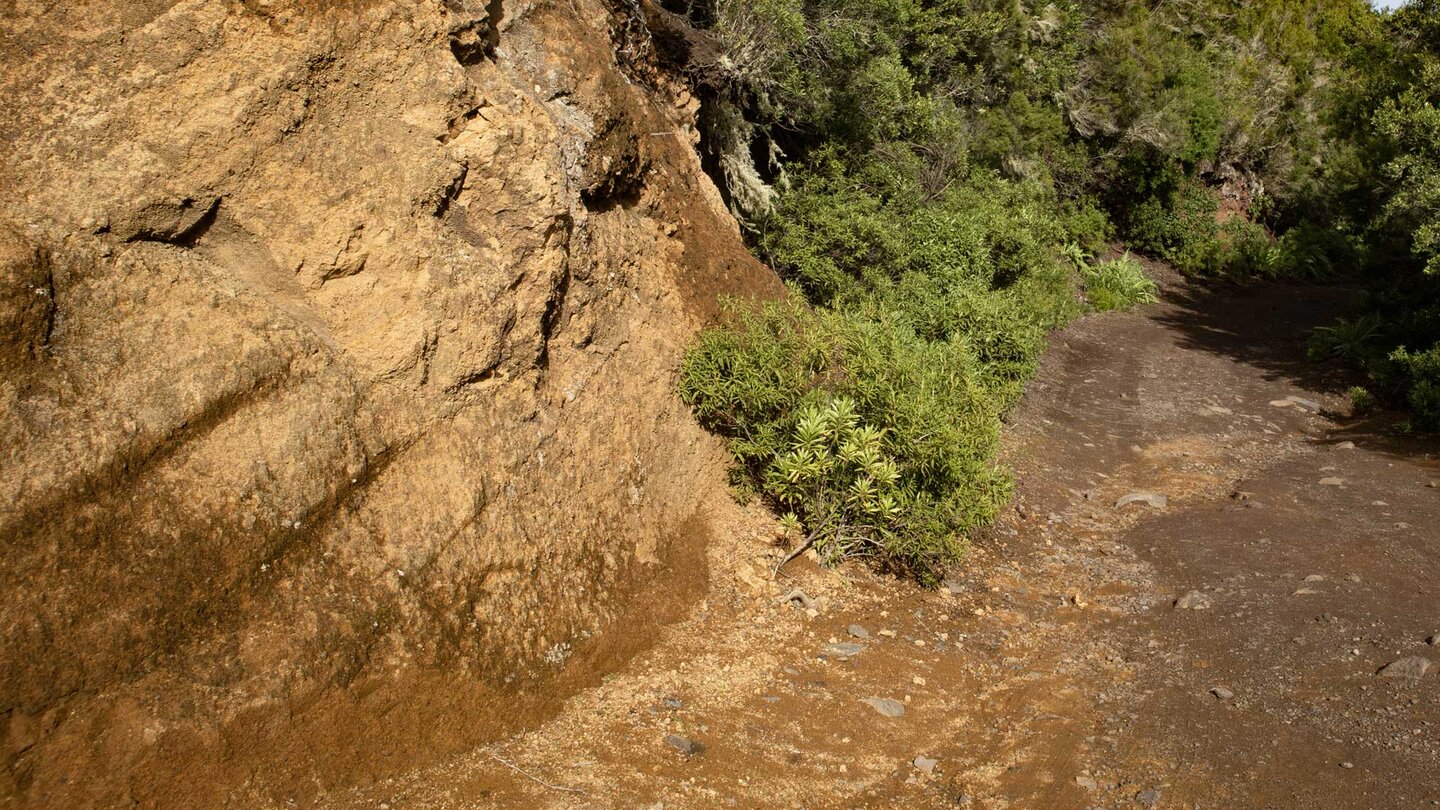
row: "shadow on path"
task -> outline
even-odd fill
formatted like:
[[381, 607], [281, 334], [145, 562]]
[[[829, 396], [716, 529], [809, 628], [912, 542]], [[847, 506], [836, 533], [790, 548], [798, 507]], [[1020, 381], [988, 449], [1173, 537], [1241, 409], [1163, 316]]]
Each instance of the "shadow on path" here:
[[1305, 286], [1263, 285], [1246, 288], [1201, 285], [1190, 283], [1169, 287], [1164, 294], [1165, 308], [1153, 319], [1175, 330], [1182, 348], [1209, 352], [1231, 358], [1259, 370], [1266, 380], [1291, 382], [1316, 393], [1341, 394], [1357, 380], [1354, 371], [1337, 362], [1312, 362], [1305, 353], [1309, 336], [1314, 327], [1326, 325], [1346, 311], [1356, 293], [1352, 288]]

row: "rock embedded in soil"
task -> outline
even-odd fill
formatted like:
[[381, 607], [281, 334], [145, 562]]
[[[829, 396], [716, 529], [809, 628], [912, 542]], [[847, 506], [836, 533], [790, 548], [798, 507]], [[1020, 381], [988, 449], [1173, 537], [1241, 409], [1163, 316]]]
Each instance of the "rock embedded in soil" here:
[[703, 754], [704, 750], [704, 745], [698, 741], [679, 735], [667, 735], [664, 739], [665, 743], [678, 752], [687, 757], [697, 756]]
[[1286, 399], [1293, 404], [1316, 413], [1320, 412], [1323, 408], [1321, 404], [1312, 400], [1307, 399], [1295, 396], [1291, 396]]
[[815, 609], [817, 605], [816, 601], [802, 590], [798, 589], [793, 589], [782, 597], [779, 601], [780, 604], [793, 604], [807, 610]]
[[1325, 486], [1334, 486], [1336, 487], [1343, 486], [1345, 482], [1341, 477], [1326, 477], [1319, 481], [1320, 485]]
[[1222, 701], [1229, 701], [1234, 698], [1234, 694], [1232, 690], [1222, 686], [1217, 686], [1210, 690], [1211, 694], [1216, 698]]
[[1381, 668], [1377, 673], [1380, 677], [1393, 678], [1418, 679], [1424, 676], [1431, 666], [1430, 660], [1421, 656], [1408, 656], [1392, 662]]
[[828, 643], [822, 648], [823, 654], [845, 658], [849, 658], [858, 654], [864, 650], [863, 646], [857, 643], [849, 642]]
[[856, 624], [851, 624], [847, 629], [848, 634], [856, 639], [867, 640], [871, 637], [869, 633], [863, 626]]
[[934, 772], [938, 764], [938, 760], [924, 757], [925, 756], [917, 756], [913, 761], [914, 768], [924, 773], [929, 774]]
[[905, 708], [903, 704], [895, 699], [872, 697], [861, 700], [883, 716], [891, 718], [897, 718], [902, 717], [905, 713]]
[[1122, 509], [1132, 504], [1142, 503], [1154, 508], [1164, 508], [1168, 503], [1168, 497], [1162, 494], [1150, 492], [1132, 492], [1118, 499], [1115, 504], [1115, 509]]
[[1174, 605], [1175, 609], [1188, 610], [1199, 610], [1208, 609], [1213, 605], [1210, 599], [1207, 595], [1195, 590], [1193, 590], [1175, 600]]

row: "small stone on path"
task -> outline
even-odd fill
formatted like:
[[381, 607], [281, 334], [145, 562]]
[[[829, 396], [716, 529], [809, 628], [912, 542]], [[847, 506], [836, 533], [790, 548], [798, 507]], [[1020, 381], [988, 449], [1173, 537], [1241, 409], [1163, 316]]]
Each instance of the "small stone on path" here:
[[1338, 443], [1334, 447], [1335, 450], [1354, 450], [1356, 446], [1353, 441], [1346, 441]]
[[1154, 508], [1164, 508], [1168, 502], [1167, 496], [1158, 493], [1148, 492], [1132, 492], [1122, 497], [1116, 501], [1115, 508], [1120, 509], [1135, 503], [1143, 503]]
[[821, 649], [824, 654], [845, 658], [849, 658], [858, 654], [864, 650], [863, 645], [851, 642], [842, 642], [827, 644]]
[[847, 630], [848, 634], [853, 637], [858, 639], [867, 640], [870, 638], [869, 632], [863, 627], [857, 624], [850, 624]]
[[1098, 783], [1091, 776], [1082, 775], [1075, 777], [1074, 781], [1077, 785], [1091, 791], [1098, 789]]
[[1228, 701], [1233, 699], [1234, 695], [1233, 691], [1223, 686], [1217, 686], [1210, 690], [1211, 694], [1218, 699], [1222, 701]]
[[677, 735], [667, 735], [664, 739], [665, 743], [678, 752], [688, 757], [700, 755], [704, 752], [704, 748], [703, 744], [685, 737]]
[[1320, 485], [1325, 486], [1344, 486], [1344, 479], [1337, 477], [1327, 477], [1320, 480]]
[[813, 609], [816, 603], [811, 597], [802, 590], [798, 589], [793, 589], [777, 601], [782, 604], [794, 604], [806, 609]]
[[927, 758], [923, 756], [918, 756], [913, 760], [913, 764], [916, 769], [924, 773], [929, 774], [933, 773], [938, 764], [938, 760]]
[[891, 718], [898, 718], [903, 716], [905, 712], [905, 708], [902, 702], [887, 698], [870, 697], [861, 701], [872, 707], [875, 711], [883, 716]]
[[1430, 660], [1421, 656], [1409, 656], [1389, 663], [1380, 669], [1377, 673], [1380, 677], [1418, 679], [1424, 676], [1431, 666]]
[[1209, 609], [1211, 606], [1211, 601], [1208, 596], [1198, 591], [1193, 590], [1175, 600], [1174, 605], [1175, 609], [1188, 610], [1198, 610]]

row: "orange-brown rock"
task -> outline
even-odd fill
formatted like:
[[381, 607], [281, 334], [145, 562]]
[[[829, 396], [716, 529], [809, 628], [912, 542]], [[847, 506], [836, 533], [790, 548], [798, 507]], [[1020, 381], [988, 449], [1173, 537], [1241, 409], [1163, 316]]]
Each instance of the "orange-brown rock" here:
[[0, 729], [4, 734], [0, 807], [245, 806], [262, 799], [306, 803], [323, 790], [385, 774], [389, 759], [439, 756], [513, 728], [644, 638], [625, 615], [684, 595], [646, 593], [658, 583], [695, 583], [708, 506], [723, 497], [722, 454], [672, 393], [681, 349], [723, 293], [775, 294], [778, 282], [750, 257], [692, 149], [694, 104], [647, 62], [645, 31], [626, 7], [593, 0], [404, 0], [400, 2], [265, 0], [21, 3], [0, 9], [0, 536]]

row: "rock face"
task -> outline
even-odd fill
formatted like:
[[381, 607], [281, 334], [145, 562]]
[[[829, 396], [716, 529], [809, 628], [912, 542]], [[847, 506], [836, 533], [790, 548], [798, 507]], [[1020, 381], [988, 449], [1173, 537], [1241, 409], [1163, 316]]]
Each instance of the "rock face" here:
[[723, 499], [722, 454], [673, 395], [674, 370], [686, 340], [712, 314], [717, 293], [776, 295], [776, 279], [750, 258], [692, 146], [695, 102], [655, 66], [640, 12], [598, 1], [138, 0], [126, 3], [8, 4], [0, 20], [0, 452], [0, 722], [6, 725], [0, 791], [10, 806], [203, 806], [280, 799], [304, 804], [357, 778], [379, 778], [394, 751], [442, 755], [511, 729], [584, 680], [585, 667], [624, 653], [636, 634], [613, 632], [668, 565], [681, 574], [698, 568], [709, 506]]

